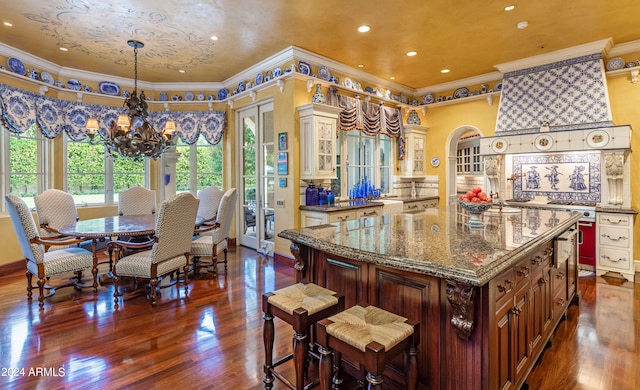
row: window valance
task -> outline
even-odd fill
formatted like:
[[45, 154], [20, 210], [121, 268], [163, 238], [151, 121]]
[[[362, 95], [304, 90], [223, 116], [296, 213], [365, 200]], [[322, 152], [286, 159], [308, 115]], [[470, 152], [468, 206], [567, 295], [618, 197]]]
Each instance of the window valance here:
[[359, 130], [368, 135], [386, 134], [391, 137], [397, 138], [403, 135], [402, 118], [402, 114], [400, 109], [384, 106], [383, 103], [378, 104], [360, 100], [359, 97], [352, 97], [337, 95], [337, 106], [344, 108], [339, 117], [338, 128], [342, 130]]
[[[46, 138], [54, 138], [65, 131], [73, 141], [83, 141], [88, 135], [88, 131], [85, 127], [88, 117], [97, 118], [100, 126], [99, 132], [105, 136], [110, 125], [125, 109], [111, 106], [98, 105], [59, 99], [16, 88], [0, 83], [0, 117], [3, 127], [12, 132], [18, 134], [22, 133], [35, 123]], [[173, 137], [180, 137], [185, 143], [192, 144], [196, 142], [201, 134], [212, 145], [219, 143], [227, 124], [225, 111], [181, 111], [177, 112], [161, 111], [149, 111], [149, 122], [157, 129], [163, 129], [167, 120], [172, 119], [176, 122], [176, 130]]]

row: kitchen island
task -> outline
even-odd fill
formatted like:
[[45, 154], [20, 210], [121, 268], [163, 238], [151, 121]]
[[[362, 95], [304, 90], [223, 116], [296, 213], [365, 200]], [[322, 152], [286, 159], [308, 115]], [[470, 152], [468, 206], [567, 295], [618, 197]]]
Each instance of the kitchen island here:
[[[296, 281], [310, 281], [345, 295], [345, 306], [372, 304], [421, 323], [419, 354], [419, 382], [422, 388], [439, 389], [509, 389], [521, 386], [568, 307], [577, 295], [576, 236], [579, 213], [539, 209], [522, 209], [511, 213], [485, 212], [482, 218], [484, 226], [472, 229], [466, 223], [470, 216], [456, 205], [419, 212], [377, 216], [279, 232], [279, 236], [291, 240], [291, 251], [295, 258]], [[404, 387], [401, 360], [387, 366], [385, 383], [399, 389]], [[347, 372], [358, 378], [357, 369], [347, 362], [343, 365]]]

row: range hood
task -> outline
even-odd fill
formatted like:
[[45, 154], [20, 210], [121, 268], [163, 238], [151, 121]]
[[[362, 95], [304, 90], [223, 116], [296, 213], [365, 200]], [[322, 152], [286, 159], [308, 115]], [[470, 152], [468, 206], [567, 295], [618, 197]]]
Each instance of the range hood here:
[[604, 47], [598, 47], [608, 41], [602, 41], [588, 47], [596, 52], [541, 65], [517, 69], [512, 66], [506, 66], [509, 71], [504, 72], [500, 102], [496, 123], [495, 136], [481, 139], [481, 155], [575, 151], [594, 149], [630, 149], [631, 126], [617, 126], [613, 124], [602, 54]]

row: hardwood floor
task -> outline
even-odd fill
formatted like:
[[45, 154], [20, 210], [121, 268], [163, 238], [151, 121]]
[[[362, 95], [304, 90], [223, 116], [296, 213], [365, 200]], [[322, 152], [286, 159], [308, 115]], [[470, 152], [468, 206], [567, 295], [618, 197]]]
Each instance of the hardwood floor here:
[[[181, 287], [163, 289], [156, 309], [151, 307], [143, 295], [126, 299], [115, 311], [113, 303], [113, 286], [100, 286], [97, 297], [89, 290], [62, 289], [45, 301], [45, 310], [40, 313], [36, 297], [30, 304], [26, 298], [26, 279], [22, 270], [0, 278], [0, 389], [177, 389], [262, 389], [263, 344], [260, 299], [263, 292], [277, 289], [293, 283], [292, 270], [248, 249], [239, 248], [229, 254], [229, 272], [213, 280], [195, 280], [190, 283], [188, 298]], [[570, 307], [566, 321], [561, 322], [551, 344], [528, 379], [529, 389], [636, 389], [640, 386], [638, 356], [640, 349], [640, 289], [617, 286], [616, 280], [607, 279], [613, 284], [599, 283], [592, 277], [578, 281], [582, 297], [580, 305]], [[290, 350], [292, 330], [288, 325], [276, 319], [275, 356], [282, 356]], [[273, 389], [285, 389], [277, 380]]]

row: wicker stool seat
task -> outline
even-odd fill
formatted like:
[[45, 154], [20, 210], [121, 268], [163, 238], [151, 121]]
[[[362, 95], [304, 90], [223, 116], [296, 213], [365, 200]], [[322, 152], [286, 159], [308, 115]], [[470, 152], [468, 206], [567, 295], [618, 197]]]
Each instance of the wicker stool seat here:
[[[417, 389], [417, 345], [419, 341], [419, 323], [409, 323], [406, 318], [373, 306], [354, 306], [346, 310], [318, 322], [317, 333], [317, 342], [320, 347], [320, 383], [323, 390], [332, 388], [333, 357], [336, 356], [336, 365], [340, 365], [340, 355], [357, 363], [367, 371], [368, 389], [381, 389], [383, 381], [382, 374], [385, 364], [403, 352], [407, 354], [405, 360], [405, 373], [406, 389]], [[339, 388], [341, 381], [339, 369], [333, 381], [333, 388]]]
[[[344, 306], [344, 297], [339, 295], [332, 291], [311, 283], [300, 283], [272, 292], [263, 294], [262, 304], [264, 323], [263, 335], [265, 351], [265, 359], [263, 383], [265, 388], [269, 389], [273, 387], [274, 376], [278, 378], [290, 388], [300, 390], [317, 385], [318, 381], [314, 381], [305, 385], [305, 370], [309, 349], [308, 336], [310, 332], [310, 327], [320, 320], [335, 314], [342, 310]], [[273, 363], [274, 327], [273, 320], [274, 316], [279, 318], [291, 325], [294, 331], [293, 338], [293, 352]], [[296, 383], [292, 384], [275, 370], [277, 366], [293, 358], [296, 377]]]

